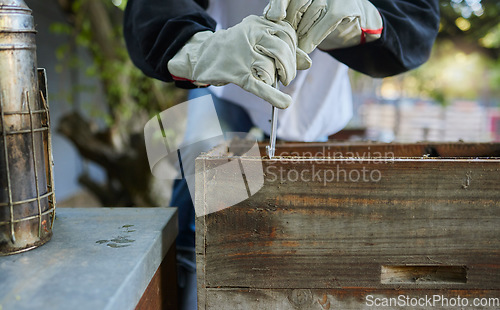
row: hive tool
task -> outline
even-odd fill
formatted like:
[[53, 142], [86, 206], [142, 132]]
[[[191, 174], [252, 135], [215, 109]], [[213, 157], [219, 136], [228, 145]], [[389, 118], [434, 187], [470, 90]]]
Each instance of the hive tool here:
[[[270, 145], [266, 146], [266, 152], [269, 158], [271, 159], [273, 158], [275, 154], [276, 136], [277, 127], [278, 109], [273, 104], [272, 109], [271, 125], [270, 138], [269, 144]], [[273, 85], [277, 90], [278, 88], [278, 79], [277, 77]]]

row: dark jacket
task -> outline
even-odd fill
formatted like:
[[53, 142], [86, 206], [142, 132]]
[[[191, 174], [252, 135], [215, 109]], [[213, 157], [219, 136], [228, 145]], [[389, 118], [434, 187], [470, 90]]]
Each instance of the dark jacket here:
[[[405, 72], [418, 66], [425, 62], [428, 58], [439, 28], [439, 0], [369, 0], [378, 8], [383, 20], [384, 28], [381, 38], [375, 41], [353, 47], [334, 50], [327, 53], [353, 69], [374, 77], [385, 77]], [[191, 37], [194, 33], [208, 30], [215, 31], [216, 23], [205, 11], [208, 5], [208, 0], [128, 0], [124, 21], [124, 33], [129, 53], [134, 63], [147, 75], [170, 83], [172, 79], [167, 67], [167, 63]], [[188, 88], [192, 86], [189, 82], [176, 82], [178, 86]]]

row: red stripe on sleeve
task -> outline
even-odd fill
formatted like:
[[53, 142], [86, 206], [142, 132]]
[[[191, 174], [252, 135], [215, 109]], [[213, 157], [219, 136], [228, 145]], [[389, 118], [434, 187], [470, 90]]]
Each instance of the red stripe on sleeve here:
[[187, 81], [193, 83], [196, 81], [185, 78], [179, 77], [172, 75], [173, 80], [178, 81]]
[[362, 31], [360, 40], [360, 44], [362, 44], [366, 43], [366, 34], [376, 35], [377, 34], [381, 34], [383, 30], [383, 28], [375, 29], [369, 29], [361, 28]]
[[364, 33], [371, 34], [381, 34], [383, 30], [383, 28], [375, 29], [367, 29], [361, 28], [361, 29]]

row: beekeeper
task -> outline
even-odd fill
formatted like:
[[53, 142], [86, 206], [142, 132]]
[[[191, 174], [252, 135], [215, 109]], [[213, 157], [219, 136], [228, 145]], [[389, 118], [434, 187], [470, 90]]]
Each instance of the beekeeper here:
[[[190, 93], [190, 98], [205, 94], [213, 95], [218, 116], [225, 131], [247, 131], [255, 125], [269, 135], [270, 126], [271, 104], [284, 110], [280, 111], [277, 132], [278, 139], [300, 141], [320, 141], [343, 128], [352, 117], [352, 102], [348, 71], [348, 67], [373, 77], [385, 77], [398, 74], [417, 67], [427, 60], [439, 28], [439, 0], [174, 0], [128, 0], [124, 23], [124, 34], [132, 61], [147, 75], [168, 82], [173, 82], [180, 88], [198, 88]], [[179, 207], [179, 236], [177, 242], [179, 252], [192, 253], [179, 258], [194, 272], [194, 210], [184, 181], [176, 181], [174, 187], [172, 205]], [[203, 111], [195, 111], [189, 117], [195, 120], [192, 130], [203, 130]], [[278, 90], [271, 87], [276, 77], [283, 84]], [[183, 307], [188, 310], [193, 304], [184, 303]]]

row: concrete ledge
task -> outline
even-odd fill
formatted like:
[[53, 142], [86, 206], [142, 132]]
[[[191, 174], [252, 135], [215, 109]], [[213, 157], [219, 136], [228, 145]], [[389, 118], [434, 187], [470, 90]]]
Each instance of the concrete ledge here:
[[111, 310], [134, 309], [169, 248], [174, 244], [177, 233], [177, 209], [171, 208], [58, 208], [52, 240], [39, 248], [20, 254], [0, 258], [0, 310], [47, 309], [106, 309]]

